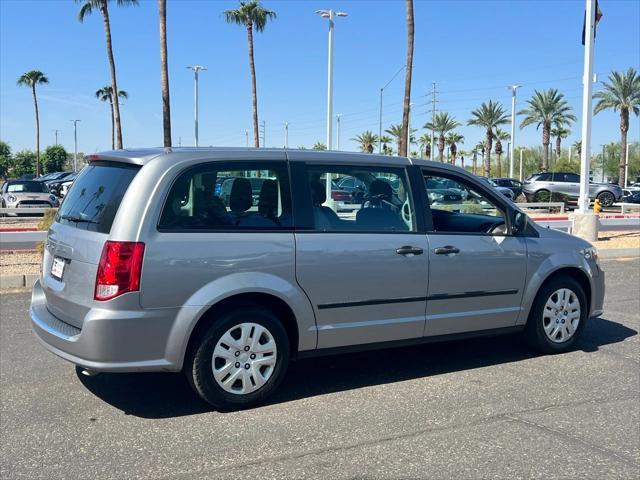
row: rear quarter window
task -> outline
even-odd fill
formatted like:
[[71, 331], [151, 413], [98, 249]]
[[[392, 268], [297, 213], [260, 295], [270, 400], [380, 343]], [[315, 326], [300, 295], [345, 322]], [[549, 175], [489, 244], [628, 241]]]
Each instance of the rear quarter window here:
[[115, 162], [96, 161], [83, 168], [63, 202], [56, 217], [56, 221], [81, 229], [105, 233], [109, 233], [114, 219], [123, 198], [131, 182], [139, 170], [139, 166]]

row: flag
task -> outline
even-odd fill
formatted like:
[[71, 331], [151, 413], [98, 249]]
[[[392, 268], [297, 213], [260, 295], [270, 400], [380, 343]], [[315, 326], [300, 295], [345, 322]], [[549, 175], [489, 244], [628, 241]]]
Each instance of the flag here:
[[[598, 4], [598, 0], [596, 0], [595, 3], [596, 12], [595, 16], [594, 35], [594, 39], [595, 41], [596, 31], [596, 27], [603, 15], [602, 11], [600, 9]], [[585, 12], [582, 33], [582, 43], [583, 47], [585, 45], [586, 31], [586, 10]]]

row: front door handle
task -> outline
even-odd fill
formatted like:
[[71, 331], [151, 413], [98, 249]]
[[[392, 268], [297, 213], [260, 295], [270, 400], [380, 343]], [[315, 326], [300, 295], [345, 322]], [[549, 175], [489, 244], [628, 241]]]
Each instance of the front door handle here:
[[435, 248], [434, 253], [440, 255], [444, 255], [461, 253], [458, 247], [448, 245], [448, 246], [441, 247]]
[[416, 255], [420, 255], [423, 253], [423, 249], [421, 248], [410, 246], [402, 246], [396, 250], [397, 254], [403, 255], [407, 255], [411, 254]]

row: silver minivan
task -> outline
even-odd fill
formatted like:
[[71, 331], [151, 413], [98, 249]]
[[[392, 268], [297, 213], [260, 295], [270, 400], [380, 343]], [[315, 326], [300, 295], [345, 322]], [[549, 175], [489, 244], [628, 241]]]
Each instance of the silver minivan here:
[[[462, 169], [441, 163], [365, 154], [287, 150], [221, 149], [128, 150], [92, 155], [68, 193], [47, 236], [41, 278], [34, 284], [30, 313], [35, 334], [46, 348], [87, 372], [184, 372], [199, 396], [218, 408], [242, 408], [260, 403], [280, 385], [290, 360], [319, 355], [476, 336], [521, 332], [536, 349], [552, 354], [572, 349], [588, 319], [603, 312], [604, 278], [595, 249], [587, 242], [564, 233], [536, 226], [509, 200]], [[357, 177], [365, 186], [362, 201], [340, 212], [325, 188], [340, 177]], [[446, 182], [462, 192], [457, 202], [431, 202], [428, 187]], [[220, 180], [232, 183], [224, 196]]]

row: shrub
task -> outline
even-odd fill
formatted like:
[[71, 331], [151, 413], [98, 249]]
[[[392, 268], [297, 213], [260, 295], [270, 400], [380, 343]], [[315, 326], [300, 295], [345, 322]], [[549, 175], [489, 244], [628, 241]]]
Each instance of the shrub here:
[[[57, 209], [46, 209], [43, 217], [37, 226], [40, 231], [47, 231], [54, 222], [56, 213], [57, 213]], [[37, 242], [36, 249], [41, 256], [44, 252], [44, 242]]]

